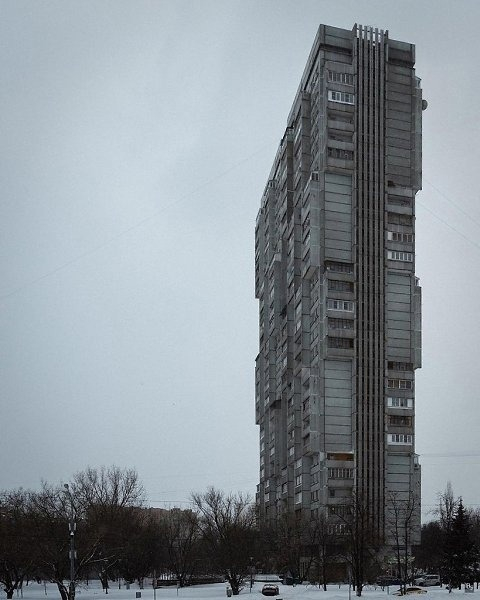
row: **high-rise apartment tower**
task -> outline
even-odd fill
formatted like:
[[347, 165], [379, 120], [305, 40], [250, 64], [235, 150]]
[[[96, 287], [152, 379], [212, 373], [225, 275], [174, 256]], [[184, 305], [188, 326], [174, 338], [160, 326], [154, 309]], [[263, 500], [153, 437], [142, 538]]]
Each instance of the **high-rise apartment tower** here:
[[320, 25], [262, 199], [256, 225], [255, 260], [256, 296], [259, 301], [259, 352], [256, 362], [256, 420], [260, 429], [260, 479], [256, 495], [261, 517], [272, 520], [285, 510], [313, 515], [324, 512], [333, 527], [342, 525], [339, 514], [352, 496], [365, 502], [379, 531], [385, 531], [388, 499], [414, 500], [417, 529], [420, 521], [420, 468], [415, 450], [415, 369], [421, 366], [421, 289], [415, 274], [415, 194], [421, 187], [421, 115], [426, 106], [414, 68], [415, 50], [414, 45], [390, 39], [386, 31], [355, 25], [352, 31]]

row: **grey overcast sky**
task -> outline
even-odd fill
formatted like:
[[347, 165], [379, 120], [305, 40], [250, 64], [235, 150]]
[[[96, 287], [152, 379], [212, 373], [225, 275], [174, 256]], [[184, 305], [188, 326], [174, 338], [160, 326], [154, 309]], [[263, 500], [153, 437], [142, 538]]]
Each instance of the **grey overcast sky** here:
[[254, 417], [254, 361], [257, 351], [257, 304], [254, 298], [254, 226], [260, 198], [319, 23], [351, 28], [356, 22], [388, 29], [391, 37], [417, 44], [417, 72], [430, 107], [424, 114], [424, 190], [417, 195], [417, 272], [423, 287], [423, 369], [417, 372], [417, 448], [422, 461], [424, 519], [449, 480], [467, 505], [480, 505], [479, 366], [480, 331], [479, 312], [480, 213], [478, 176], [480, 167], [478, 100], [480, 96], [478, 29], [480, 4], [477, 0], [210, 1], [84, 0], [3, 0], [0, 5], [1, 350], [0, 488], [38, 488], [42, 479], [58, 483], [91, 464], [136, 467], [153, 506], [185, 505], [191, 493], [212, 484], [224, 490], [255, 492], [258, 472], [258, 440]]

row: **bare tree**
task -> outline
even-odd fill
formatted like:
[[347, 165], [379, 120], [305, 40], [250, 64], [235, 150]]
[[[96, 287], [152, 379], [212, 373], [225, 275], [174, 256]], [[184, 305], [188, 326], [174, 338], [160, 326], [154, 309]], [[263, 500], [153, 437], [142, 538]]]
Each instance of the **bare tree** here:
[[401, 584], [400, 590], [402, 595], [406, 594], [407, 583], [409, 578], [409, 567], [411, 563], [412, 555], [412, 540], [416, 526], [417, 502], [417, 498], [413, 491], [410, 491], [406, 499], [397, 494], [392, 492], [387, 499], [387, 524], [388, 532], [393, 542], [395, 556], [398, 574]]
[[13, 598], [14, 591], [21, 587], [24, 580], [33, 569], [33, 562], [32, 558], [27, 506], [28, 492], [21, 489], [0, 493], [0, 580], [8, 599]]
[[75, 474], [70, 485], [77, 507], [77, 511], [81, 514], [91, 513], [92, 508], [106, 515], [114, 515], [124, 508], [136, 508], [143, 505], [145, 497], [145, 492], [135, 469], [122, 469], [116, 466], [106, 467], [97, 468], [87, 467], [86, 469]]
[[303, 516], [298, 515], [293, 512], [285, 512], [279, 518], [274, 526], [274, 537], [277, 550], [277, 567], [295, 582], [301, 579], [308, 577], [311, 566], [316, 557], [316, 539], [315, 530], [311, 521]]
[[250, 497], [240, 494], [226, 494], [211, 487], [205, 493], [192, 495], [192, 501], [199, 515], [199, 527], [204, 539], [210, 550], [215, 567], [224, 575], [231, 587], [233, 595], [238, 595], [249, 571], [250, 557], [253, 551], [255, 518], [255, 511], [252, 505]]
[[443, 553], [442, 570], [447, 575], [448, 587], [450, 593], [452, 590], [452, 586], [451, 575], [454, 570], [454, 558], [452, 554], [449, 550], [446, 543], [450, 538], [452, 533], [459, 502], [454, 496], [451, 482], [449, 481], [444, 492], [438, 495], [438, 507], [436, 511], [442, 532], [443, 541], [442, 548]]
[[179, 587], [184, 587], [193, 575], [195, 570], [199, 541], [198, 515], [194, 511], [175, 508], [163, 512], [161, 518], [161, 524], [162, 536], [165, 542], [167, 554], [166, 559], [169, 570], [174, 573], [179, 583]]
[[[70, 503], [64, 492], [63, 488], [52, 486], [44, 483], [40, 492], [31, 492], [28, 496], [28, 506], [29, 522], [33, 559], [35, 566], [34, 575], [56, 584], [60, 594], [63, 600], [74, 600], [76, 583], [81, 579], [86, 569], [92, 564], [97, 548], [96, 542], [85, 535], [84, 523], [80, 521], [77, 525], [76, 549], [77, 553], [73, 578], [70, 578], [70, 561], [69, 556], [70, 546], [69, 520], [71, 508]], [[69, 587], [64, 581], [70, 580]]]
[[[132, 583], [136, 580], [142, 588], [144, 579], [157, 570], [164, 562], [165, 558], [162, 546], [164, 539], [161, 525], [154, 511], [138, 507], [135, 511], [135, 518], [130, 522], [127, 533], [124, 537], [122, 548], [116, 566], [117, 573], [128, 583]], [[124, 534], [127, 532], [124, 527]]]
[[75, 474], [70, 485], [79, 519], [84, 520], [88, 529], [88, 537], [94, 541], [96, 547], [93, 565], [102, 583], [104, 590], [108, 593], [109, 581], [120, 567], [120, 558], [127, 548], [129, 541], [141, 527], [143, 516], [139, 509], [143, 505], [145, 493], [137, 473], [134, 469], [123, 469], [115, 466], [107, 467], [96, 468], [89, 467]]
[[312, 554], [315, 560], [317, 566], [319, 581], [319, 587], [322, 586], [325, 592], [327, 590], [328, 572], [329, 561], [332, 560], [336, 553], [336, 541], [324, 512], [320, 512], [318, 516], [313, 519], [311, 523], [312, 539], [312, 545], [313, 549]]
[[338, 515], [338, 531], [343, 541], [343, 554], [346, 561], [349, 566], [356, 595], [360, 597], [363, 589], [364, 583], [374, 572], [377, 567], [377, 560], [383, 541], [379, 532], [374, 524], [374, 516], [367, 500], [364, 496], [358, 493], [353, 493], [350, 504], [346, 505], [344, 512]]
[[454, 498], [453, 489], [450, 481], [449, 481], [444, 492], [438, 495], [438, 506], [435, 512], [438, 516], [441, 527], [445, 532], [450, 531], [453, 523], [458, 506], [458, 499]]

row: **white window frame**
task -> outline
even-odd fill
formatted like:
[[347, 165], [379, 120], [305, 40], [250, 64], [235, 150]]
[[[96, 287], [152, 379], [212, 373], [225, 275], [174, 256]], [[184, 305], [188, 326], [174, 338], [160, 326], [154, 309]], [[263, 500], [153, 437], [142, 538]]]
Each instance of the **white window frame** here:
[[328, 90], [328, 100], [334, 102], [345, 104], [354, 105], [355, 103], [355, 96], [353, 93], [334, 90]]
[[388, 445], [413, 445], [413, 438], [412, 434], [395, 433], [393, 434], [388, 434]]
[[328, 70], [328, 81], [336, 83], [340, 83], [353, 86], [354, 84], [354, 77], [353, 73], [341, 72], [332, 70]]
[[387, 405], [389, 408], [408, 409], [413, 409], [413, 398], [391, 397], [387, 397]]
[[387, 379], [387, 389], [396, 389], [409, 390], [413, 390], [414, 387], [413, 380], [398, 379], [394, 378], [391, 378]]
[[413, 253], [408, 252], [396, 251], [388, 250], [387, 255], [388, 260], [407, 262], [413, 262]]
[[343, 312], [354, 312], [354, 304], [352, 301], [348, 301], [339, 299], [327, 298], [327, 309], [340, 311]]
[[413, 235], [412, 233], [408, 233], [388, 231], [387, 234], [387, 239], [390, 241], [405, 243], [413, 243]]

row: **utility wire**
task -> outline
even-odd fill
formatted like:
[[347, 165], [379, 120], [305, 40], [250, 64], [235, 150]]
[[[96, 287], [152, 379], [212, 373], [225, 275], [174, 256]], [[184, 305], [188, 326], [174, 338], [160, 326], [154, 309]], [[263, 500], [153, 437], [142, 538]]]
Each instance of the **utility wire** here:
[[474, 246], [480, 251], [480, 245], [466, 235], [461, 232], [435, 213], [435, 212], [426, 206], [422, 201], [416, 200], [416, 204], [419, 205], [428, 212], [433, 215], [436, 219], [442, 223], [447, 227], [456, 233]]
[[129, 227], [119, 232], [100, 244], [91, 248], [38, 277], [33, 279], [5, 294], [0, 296], [0, 300], [4, 300], [45, 279], [53, 275], [86, 257], [96, 253], [131, 232], [139, 228], [173, 206], [181, 203], [199, 191], [210, 185], [249, 161], [264, 150], [267, 145], [263, 145], [261, 148], [226, 169], [180, 197], [176, 200], [160, 208], [148, 216], [138, 221]]
[[427, 179], [424, 176], [423, 179], [426, 182], [443, 198], [452, 206], [468, 218], [468, 219], [479, 227], [480, 227], [480, 221], [463, 209], [460, 205], [456, 203], [444, 193], [440, 189]]
[[[252, 154], [234, 164], [230, 167], [191, 190], [176, 200], [164, 206], [103, 242], [91, 248], [38, 277], [33, 279], [5, 294], [0, 296], [0, 300], [4, 300], [45, 279], [50, 277], [86, 257], [94, 254], [157, 217], [162, 212], [182, 202], [194, 194], [215, 182], [247, 162], [260, 153], [269, 145], [264, 145]], [[417, 199], [416, 203], [433, 215], [436, 219], [480, 250], [480, 245], [439, 216], [436, 212], [426, 206], [424, 203]], [[480, 228], [480, 222], [453, 201], [437, 187], [424, 177], [425, 181], [443, 198]]]
[[426, 457], [451, 458], [474, 457], [480, 457], [480, 452], [464, 452], [466, 453], [460, 452], [456, 453], [455, 451], [451, 453], [419, 453], [419, 457]]

